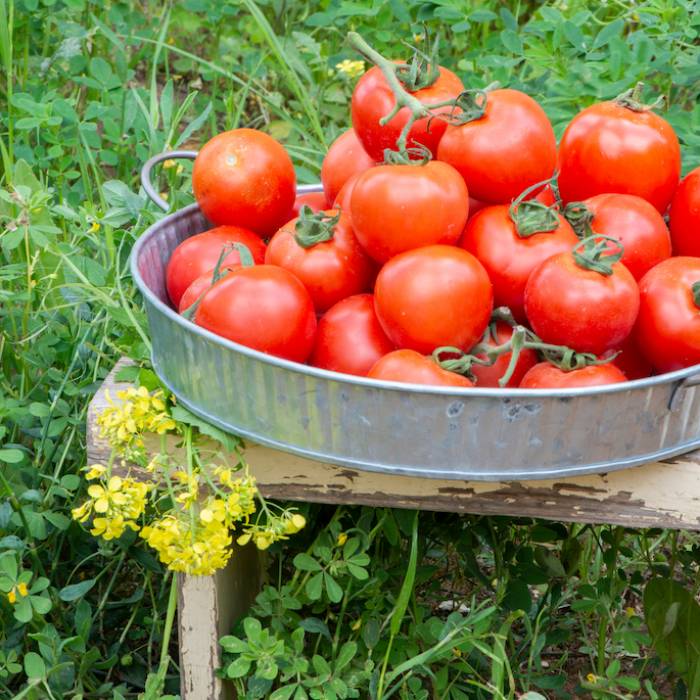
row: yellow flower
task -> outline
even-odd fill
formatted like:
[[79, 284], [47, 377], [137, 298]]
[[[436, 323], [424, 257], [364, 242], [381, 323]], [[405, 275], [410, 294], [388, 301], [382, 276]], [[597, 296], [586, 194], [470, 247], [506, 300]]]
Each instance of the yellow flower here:
[[26, 583], [22, 582], [12, 588], [7, 594], [7, 596], [9, 603], [14, 604], [17, 602], [18, 597], [25, 597], [29, 595], [29, 592]]
[[101, 226], [100, 225], [97, 221], [93, 221], [90, 228], [90, 233], [96, 233], [100, 230]]
[[22, 582], [17, 585], [17, 591], [19, 592], [20, 596], [25, 597], [29, 595], [29, 592], [26, 583]]
[[12, 588], [7, 595], [8, 600], [11, 604], [15, 604], [15, 603], [17, 599], [15, 588]]
[[346, 533], [340, 533], [337, 538], [336, 542], [337, 546], [342, 547], [346, 542], [348, 538], [348, 537]]
[[596, 683], [597, 679], [596, 675], [592, 673], [588, 673], [586, 677], [587, 682], [592, 683], [590, 684]]
[[106, 467], [100, 464], [92, 464], [89, 468], [85, 476], [86, 480], [92, 480], [100, 477], [107, 471]]
[[351, 629], [354, 631], [358, 631], [360, 628], [362, 623], [360, 618], [353, 623], [351, 625]]
[[346, 59], [335, 65], [336, 70], [341, 74], [347, 75], [350, 79], [357, 77], [363, 73], [365, 69], [365, 63], [361, 60], [354, 60]]
[[236, 541], [238, 545], [243, 546], [247, 545], [250, 541], [252, 536], [251, 533], [247, 532], [242, 535], [238, 537]]
[[625, 610], [626, 617], [629, 618], [634, 617], [636, 613], [635, 609], [631, 607], [627, 607]]

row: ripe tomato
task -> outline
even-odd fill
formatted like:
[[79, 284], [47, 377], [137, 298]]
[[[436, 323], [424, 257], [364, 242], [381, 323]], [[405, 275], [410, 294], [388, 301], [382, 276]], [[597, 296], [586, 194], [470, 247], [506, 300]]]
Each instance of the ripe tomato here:
[[365, 376], [380, 358], [393, 350], [394, 346], [381, 328], [374, 309], [374, 298], [372, 294], [359, 294], [342, 300], [329, 309], [319, 321], [314, 348], [309, 363], [314, 366], [342, 373]]
[[623, 244], [624, 251], [621, 261], [629, 270], [637, 281], [651, 268], [671, 255], [671, 241], [668, 229], [661, 215], [648, 201], [634, 195], [620, 194], [599, 194], [582, 202], [593, 216], [589, 223], [593, 232], [616, 238]]
[[700, 363], [700, 305], [696, 299], [700, 294], [695, 294], [693, 288], [700, 280], [700, 257], [675, 257], [662, 262], [647, 273], [639, 283], [641, 299], [639, 315], [635, 331], [635, 337], [641, 351], [658, 372], [667, 372], [677, 370]]
[[321, 169], [321, 180], [326, 198], [329, 203], [334, 202], [343, 186], [351, 176], [361, 173], [375, 165], [374, 160], [367, 154], [353, 129], [348, 129], [336, 139], [330, 147], [323, 161]]
[[[408, 121], [409, 111], [404, 107], [385, 125], [380, 125], [380, 120], [391, 112], [396, 103], [393, 93], [380, 69], [374, 66], [360, 78], [353, 92], [351, 103], [352, 123], [357, 136], [370, 158], [376, 162], [384, 161], [384, 149], [395, 150], [397, 141], [403, 128]], [[439, 77], [431, 86], [420, 89], [411, 94], [422, 103], [427, 105], [455, 98], [464, 90], [463, 82], [453, 73], [444, 67], [439, 67]], [[407, 147], [414, 147], [418, 144], [424, 145], [435, 155], [438, 145], [447, 125], [443, 120], [423, 118], [416, 121], [411, 127], [407, 141]], [[449, 112], [451, 107], [435, 109], [435, 113]]]
[[[181, 297], [192, 282], [204, 273], [214, 269], [225, 246], [235, 243], [242, 243], [248, 248], [256, 264], [263, 262], [266, 246], [260, 238], [250, 230], [236, 226], [221, 226], [190, 237], [185, 240], [176, 247], [171, 256], [166, 269], [166, 286], [170, 299], [175, 307], [179, 307]], [[223, 259], [222, 267], [240, 263], [239, 252], [234, 249]]]
[[[178, 305], [178, 312], [183, 313], [199, 299], [202, 294], [212, 286], [212, 278], [215, 271], [214, 268], [197, 277], [187, 288], [182, 296]], [[237, 266], [227, 266], [220, 270], [221, 275], [235, 268]]]
[[375, 287], [375, 306], [380, 323], [388, 336], [397, 346], [428, 354], [440, 346], [452, 346], [468, 350], [480, 339], [489, 321], [493, 303], [492, 287], [486, 271], [476, 258], [466, 251], [453, 246], [434, 245], [402, 253], [385, 264], [378, 275]]
[[376, 362], [369, 372], [367, 376], [378, 380], [438, 386], [474, 387], [474, 384], [468, 378], [440, 367], [431, 357], [427, 357], [413, 350], [402, 349], [391, 352]]
[[700, 256], [700, 166], [691, 171], [680, 183], [673, 198], [670, 210], [670, 228], [674, 254], [682, 256]]
[[534, 389], [590, 387], [609, 384], [620, 383], [628, 380], [620, 369], [613, 364], [592, 365], [566, 372], [548, 362], [541, 362], [530, 369], [523, 378], [520, 384], [520, 388]]
[[528, 95], [513, 89], [499, 89], [488, 92], [485, 112], [482, 117], [465, 124], [449, 126], [439, 144], [437, 158], [454, 166], [464, 178], [471, 196], [488, 203], [508, 203], [530, 186], [551, 176], [555, 169], [556, 157], [556, 140], [551, 124], [541, 107]]
[[490, 206], [488, 203], [476, 199], [470, 196], [469, 199], [469, 207], [468, 218], [470, 219], [474, 217], [478, 212], [487, 207]]
[[205, 144], [195, 159], [192, 176], [194, 195], [206, 217], [215, 224], [230, 224], [246, 227], [263, 236], [271, 234], [288, 219], [295, 197], [296, 178], [291, 159], [282, 145], [270, 136], [254, 129], [241, 128], [220, 133]]
[[265, 256], [266, 264], [280, 266], [292, 272], [306, 287], [317, 311], [322, 312], [348, 296], [369, 290], [375, 267], [356, 239], [347, 214], [333, 210], [326, 210], [323, 214], [330, 218], [340, 214], [337, 223], [328, 230], [328, 239], [309, 245], [296, 230], [299, 219], [295, 219], [282, 227], [270, 240]]
[[652, 368], [651, 364], [642, 354], [637, 344], [633, 332], [623, 343], [618, 350], [619, 352], [611, 363], [617, 366], [624, 373], [628, 380], [634, 380], [649, 377], [652, 373]]
[[525, 290], [525, 311], [534, 332], [546, 343], [567, 346], [579, 352], [588, 352], [599, 355], [622, 344], [633, 328], [639, 308], [639, 289], [632, 275], [621, 262], [613, 262], [609, 276], [581, 266], [569, 251], [551, 257], [535, 268], [528, 280]]
[[434, 160], [423, 165], [380, 165], [361, 174], [353, 188], [350, 205], [353, 225], [357, 238], [370, 256], [378, 262], [385, 262], [401, 252], [433, 244], [454, 244], [462, 234], [468, 215], [468, 193], [460, 176], [451, 166]]
[[309, 206], [314, 213], [328, 208], [328, 203], [325, 194], [322, 192], [311, 192], [303, 194], [297, 196], [290, 214], [289, 219], [290, 220], [299, 216], [301, 209], [304, 205]]
[[[475, 378], [476, 385], [480, 387], [500, 387], [499, 381], [505, 374], [510, 362], [512, 353], [501, 354], [493, 365], [487, 366], [476, 364], [472, 365], [471, 371]], [[538, 362], [538, 356], [535, 350], [523, 348], [520, 352], [513, 374], [505, 386], [510, 387], [518, 387], [522, 378], [528, 370]], [[487, 333], [487, 338], [482, 342], [494, 347], [505, 343], [513, 336], [513, 326], [503, 321], [496, 321], [495, 326], [495, 338], [492, 333]], [[485, 358], [485, 354], [477, 354], [477, 357]]]
[[570, 123], [564, 133], [559, 146], [559, 188], [563, 202], [580, 201], [598, 194], [611, 193], [633, 194], [647, 200], [661, 213], [665, 212], [676, 188], [680, 173], [680, 146], [673, 128], [662, 118], [649, 110], [636, 111], [614, 100], [595, 104], [583, 110]]
[[574, 231], [563, 217], [559, 216], [559, 226], [552, 231], [537, 233], [524, 237], [520, 236], [512, 219], [507, 205], [492, 205], [483, 209], [474, 217], [469, 220], [460, 245], [477, 257], [487, 271], [493, 285], [495, 306], [507, 306], [519, 322], [525, 322], [524, 299], [525, 287], [532, 270], [542, 262], [553, 255], [571, 250], [578, 240]]
[[333, 203], [333, 208], [340, 209], [349, 215], [351, 214], [350, 203], [355, 184], [362, 174], [363, 173], [358, 173], [351, 176], [345, 183], [337, 195]]
[[268, 354], [298, 362], [305, 362], [312, 351], [317, 323], [312, 301], [304, 286], [293, 274], [282, 268], [270, 265], [258, 265], [251, 267], [238, 267], [216, 283], [205, 295], [196, 311], [194, 320], [197, 325], [225, 338]]

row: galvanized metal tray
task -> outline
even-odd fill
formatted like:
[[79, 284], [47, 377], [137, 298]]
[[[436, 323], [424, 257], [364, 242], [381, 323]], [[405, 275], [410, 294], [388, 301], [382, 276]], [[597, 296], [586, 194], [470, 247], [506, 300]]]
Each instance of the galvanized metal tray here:
[[[542, 390], [431, 387], [379, 381], [327, 371], [276, 358], [216, 336], [178, 315], [169, 304], [165, 284], [165, 269], [173, 249], [186, 238], [211, 227], [195, 203], [169, 215], [150, 227], [135, 244], [131, 260], [132, 275], [144, 298], [151, 332], [153, 365], [160, 378], [189, 410], [221, 428], [256, 442], [324, 462], [380, 472], [438, 478], [494, 481], [536, 479], [617, 470], [700, 448], [700, 366], [632, 382], [586, 389]], [[144, 166], [145, 190], [165, 209], [168, 205], [156, 195], [148, 179], [151, 167], [159, 160], [184, 154], [180, 152], [159, 155]], [[319, 186], [304, 186], [303, 191], [319, 190]]]

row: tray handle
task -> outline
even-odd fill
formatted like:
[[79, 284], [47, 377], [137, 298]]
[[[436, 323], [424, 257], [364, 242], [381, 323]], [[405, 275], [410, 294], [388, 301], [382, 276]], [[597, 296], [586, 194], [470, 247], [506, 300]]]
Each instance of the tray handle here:
[[700, 373], [685, 378], [677, 383], [673, 389], [669, 401], [669, 410], [674, 411], [679, 409], [681, 403], [683, 394], [685, 389], [688, 388], [700, 385]]
[[140, 174], [142, 187], [150, 200], [163, 210], [167, 212], [170, 206], [158, 193], [152, 183], [151, 178], [151, 172], [154, 166], [166, 160], [182, 158], [187, 159], [195, 159], [198, 153], [197, 151], [181, 150], [173, 150], [164, 152], [150, 158], [143, 166]]

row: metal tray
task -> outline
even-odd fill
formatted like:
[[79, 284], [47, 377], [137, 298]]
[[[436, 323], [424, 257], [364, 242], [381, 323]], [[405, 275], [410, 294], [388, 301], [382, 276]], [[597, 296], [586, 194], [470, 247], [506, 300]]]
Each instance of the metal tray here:
[[[502, 480], [538, 479], [617, 470], [700, 448], [700, 366], [627, 383], [585, 389], [545, 390], [434, 387], [384, 382], [327, 371], [273, 357], [222, 338], [187, 321], [170, 307], [165, 287], [165, 269], [173, 249], [186, 238], [211, 227], [195, 203], [159, 220], [140, 237], [132, 250], [131, 271], [143, 296], [150, 325], [154, 369], [180, 402], [196, 414], [223, 429], [262, 444], [321, 461], [371, 471], [447, 479]], [[180, 153], [154, 157], [144, 168], [144, 185], [154, 162]], [[148, 184], [146, 189], [164, 209], [167, 205]], [[316, 191], [319, 186], [304, 186], [303, 191]]]

